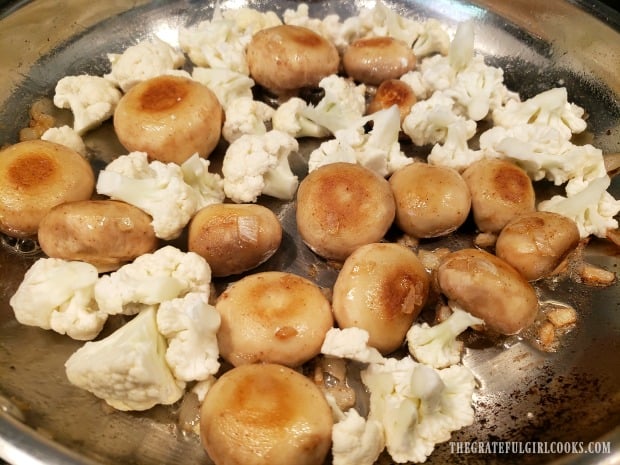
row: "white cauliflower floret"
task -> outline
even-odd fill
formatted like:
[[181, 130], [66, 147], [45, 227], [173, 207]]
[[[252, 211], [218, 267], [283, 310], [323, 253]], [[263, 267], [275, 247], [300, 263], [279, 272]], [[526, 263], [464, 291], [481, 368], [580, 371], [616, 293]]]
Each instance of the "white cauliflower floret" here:
[[451, 87], [455, 81], [458, 70], [451, 65], [449, 57], [441, 55], [436, 55], [423, 59], [420, 63], [417, 68], [421, 74], [423, 82], [428, 86], [428, 95], [432, 95], [436, 90], [445, 90]]
[[299, 3], [296, 9], [286, 9], [282, 16], [284, 24], [305, 27], [318, 32], [321, 33], [322, 19], [309, 17], [309, 5], [305, 3]]
[[[461, 23], [457, 27], [455, 36], [451, 43], [447, 59], [453, 72], [448, 74], [452, 79], [452, 83], [443, 90], [463, 108], [462, 114], [475, 121], [479, 121], [487, 117], [489, 113], [501, 108], [509, 102], [520, 103], [519, 94], [508, 90], [504, 84], [504, 73], [502, 68], [486, 65], [483, 56], [475, 54], [473, 21], [469, 20]], [[445, 71], [445, 64], [438, 60], [439, 69], [435, 72]], [[428, 79], [432, 78], [431, 65], [425, 74]]]
[[46, 130], [41, 136], [41, 140], [45, 140], [66, 146], [83, 156], [87, 156], [87, 148], [81, 136], [73, 129], [70, 126], [64, 125], [59, 127], [53, 127]]
[[60, 79], [56, 85], [53, 100], [54, 105], [60, 108], [71, 109], [74, 118], [73, 128], [80, 136], [109, 119], [113, 114], [122, 94], [112, 83], [103, 77], [87, 75], [79, 75], [77, 76], [67, 76]]
[[467, 67], [474, 56], [474, 25], [472, 19], [458, 24], [454, 37], [450, 44], [448, 52], [448, 57], [450, 64], [457, 72]]
[[96, 267], [88, 263], [76, 261], [67, 261], [55, 258], [40, 258], [29, 268], [16, 292], [10, 299], [9, 303], [13, 310], [17, 321], [25, 325], [35, 326], [67, 335], [75, 340], [89, 340], [97, 337], [109, 315], [99, 310], [94, 297], [94, 287], [99, 277]]
[[357, 157], [355, 149], [345, 141], [338, 137], [321, 143], [320, 146], [311, 152], [308, 161], [308, 170], [311, 172], [317, 169], [321, 166], [333, 163], [357, 163]]
[[179, 43], [183, 51], [188, 54], [191, 61], [195, 64], [202, 67], [223, 68], [243, 74], [248, 76], [249, 70], [245, 54], [245, 50], [251, 39], [251, 36], [244, 36], [234, 29], [234, 21], [215, 18], [210, 21], [204, 21], [195, 26], [179, 29]]
[[321, 348], [321, 353], [325, 355], [353, 360], [364, 363], [379, 363], [384, 360], [378, 349], [368, 346], [369, 334], [366, 330], [355, 327], [343, 328], [345, 329], [336, 328], [332, 328], [326, 333], [324, 341]]
[[145, 40], [129, 47], [121, 54], [111, 53], [107, 55], [111, 65], [111, 72], [103, 76], [126, 92], [138, 83], [165, 74], [172, 74], [184, 65], [185, 61], [184, 53], [156, 37], [150, 40]]
[[450, 39], [448, 33], [444, 30], [443, 25], [437, 20], [432, 18], [423, 22], [418, 32], [418, 36], [413, 44], [413, 52], [418, 59], [435, 54], [447, 55], [450, 47]]
[[475, 388], [475, 378], [469, 369], [461, 365], [456, 365], [440, 370], [435, 370], [425, 365], [421, 364], [416, 366], [411, 378], [411, 395], [419, 398], [417, 434], [422, 441], [438, 443], [449, 440], [453, 431], [472, 424], [474, 420], [474, 411], [472, 405], [472, 399]]
[[337, 14], [331, 14], [327, 15], [323, 18], [313, 18], [309, 17], [309, 6], [305, 3], [299, 3], [296, 9], [286, 9], [283, 14], [283, 24], [305, 27], [316, 32], [332, 42], [341, 53], [343, 52], [350, 43], [359, 38], [362, 31], [360, 21], [357, 16], [351, 16], [342, 21]]
[[480, 135], [480, 146], [486, 157], [503, 158], [509, 159], [524, 169], [533, 180], [547, 179], [557, 185], [567, 183], [566, 188], [569, 195], [582, 189], [591, 181], [606, 175], [606, 170], [602, 151], [588, 144], [581, 146], [574, 145], [557, 129], [540, 124], [521, 124], [510, 128], [496, 127], [489, 129]]
[[272, 128], [286, 133], [296, 138], [307, 137], [312, 137], [319, 138], [326, 137], [331, 134], [326, 128], [302, 115], [308, 106], [306, 101], [298, 97], [291, 97], [279, 106], [275, 111], [272, 117]]
[[186, 383], [175, 378], [165, 360], [166, 343], [164, 338], [158, 331], [156, 321], [156, 310], [151, 308], [146, 310], [105, 338], [94, 342], [88, 342], [69, 357], [65, 364], [67, 378], [73, 385], [86, 390], [103, 400], [115, 409], [126, 411], [141, 411], [149, 409], [158, 404], [172, 404], [182, 397]]
[[467, 67], [456, 74], [454, 82], [450, 88], [446, 89], [444, 93], [455, 100], [463, 109], [463, 114], [474, 121], [480, 121], [486, 118], [489, 113], [505, 104], [513, 95], [508, 91], [503, 82], [503, 69], [486, 65], [481, 56], [476, 56], [469, 62]]
[[561, 214], [573, 220], [577, 225], [582, 238], [592, 235], [602, 238], [606, 238], [608, 230], [618, 229], [618, 221], [614, 218], [620, 211], [620, 200], [616, 200], [607, 190], [611, 182], [610, 177], [606, 175], [592, 181], [582, 190], [566, 197], [559, 195], [553, 196], [548, 200], [540, 202], [537, 208], [541, 211], [549, 211]]
[[454, 312], [444, 321], [432, 327], [425, 323], [413, 325], [407, 333], [406, 338], [410, 354], [419, 362], [438, 368], [444, 368], [460, 362], [464, 343], [456, 338], [469, 327], [477, 325], [483, 325], [484, 321], [459, 308], [454, 308]]
[[464, 121], [464, 130], [467, 140], [474, 136], [477, 126], [475, 122], [457, 114], [454, 110], [455, 102], [449, 97], [440, 91], [436, 91], [430, 98], [415, 103], [412, 107], [411, 112], [407, 115], [402, 124], [402, 129], [411, 139], [416, 145], [421, 146], [432, 144], [441, 144], [445, 143], [448, 135], [448, 128], [453, 124], [459, 121]]
[[224, 178], [224, 189], [227, 196], [236, 203], [254, 202], [263, 194], [286, 200], [292, 199], [298, 186], [298, 178], [291, 170], [288, 159], [290, 154], [298, 150], [298, 143], [295, 138], [281, 131], [272, 130], [263, 135], [243, 135], [232, 143], [226, 151], [223, 162], [222, 171]]
[[324, 78], [319, 82], [319, 85], [326, 93], [316, 106], [309, 105], [302, 111], [302, 115], [315, 123], [324, 127], [334, 134], [338, 131], [362, 126], [364, 122], [363, 118], [366, 110], [366, 100], [365, 96], [366, 86], [362, 84], [356, 85], [354, 81], [337, 75], [331, 75]]
[[418, 37], [424, 30], [422, 24], [412, 19], [403, 16], [380, 0], [377, 0], [373, 8], [362, 8], [359, 13], [359, 28], [363, 37], [380, 37], [389, 36], [404, 41], [410, 48], [418, 38]]
[[184, 252], [169, 245], [148, 254], [144, 254], [110, 274], [101, 276], [94, 289], [95, 298], [101, 311], [110, 314], [120, 314], [131, 315], [160, 304], [165, 301], [184, 296], [189, 293], [196, 292], [209, 293], [209, 284], [211, 280], [211, 270], [204, 258], [194, 252]]
[[222, 177], [218, 174], [209, 172], [210, 161], [201, 157], [196, 153], [181, 164], [181, 168], [184, 182], [190, 186], [197, 195], [197, 202], [196, 211], [197, 211], [209, 205], [221, 203], [225, 200], [225, 196]]
[[522, 124], [541, 124], [553, 127], [559, 131], [568, 139], [574, 134], [583, 132], [588, 126], [583, 118], [584, 112], [583, 108], [569, 102], [566, 88], [560, 87], [545, 91], [523, 102], [512, 100], [508, 101], [505, 106], [495, 109], [492, 114], [494, 124], [508, 128]]
[[207, 380], [218, 371], [220, 364], [218, 360], [219, 354], [217, 338], [217, 332], [220, 326], [221, 318], [214, 306], [208, 304], [207, 300], [208, 296], [203, 293], [191, 292], [182, 297], [167, 301], [161, 303], [157, 312], [157, 324], [159, 332], [166, 338], [168, 345], [165, 356], [166, 360], [176, 379], [184, 381], [200, 381]]
[[245, 134], [254, 135], [264, 135], [268, 130], [265, 123], [270, 121], [275, 111], [272, 107], [260, 101], [254, 100], [250, 97], [241, 97], [231, 102], [225, 112], [225, 120], [222, 129], [222, 135], [227, 142], [232, 142]]
[[196, 382], [191, 388], [191, 392], [195, 394], [199, 402], [203, 402], [205, 397], [208, 392], [218, 379], [214, 376], [209, 376], [207, 379]]
[[452, 98], [456, 105], [454, 112], [475, 121], [479, 121], [487, 117], [489, 112], [501, 107], [511, 100], [519, 101], [518, 94], [508, 91], [503, 82], [503, 69], [486, 65], [483, 57], [474, 53], [474, 34], [473, 25], [469, 20], [458, 24], [454, 39], [451, 41], [447, 57], [437, 55], [421, 60], [417, 70], [406, 73], [401, 79], [412, 87], [418, 99], [425, 99], [436, 91], [442, 91], [443, 95]]
[[396, 463], [415, 462], [424, 462], [434, 449], [435, 444], [449, 440], [452, 432], [473, 423], [474, 415], [472, 402], [475, 380], [472, 373], [462, 365], [454, 365], [446, 369], [440, 370], [415, 362], [410, 356], [399, 360], [391, 358], [380, 364], [370, 364], [362, 373], [362, 380], [370, 392], [370, 410], [368, 419], [381, 422], [385, 431], [386, 447], [392, 458]]
[[179, 165], [172, 163], [163, 163], [159, 161], [148, 162], [147, 154], [143, 152], [134, 152], [117, 158], [110, 163], [99, 173], [96, 186], [97, 192], [117, 200], [121, 200], [137, 207], [149, 214], [152, 218], [152, 223], [156, 236], [165, 240], [173, 239], [179, 236], [197, 209], [199, 202], [198, 196], [194, 189], [184, 181], [183, 171]]
[[385, 447], [385, 442], [383, 428], [380, 422], [373, 420], [367, 420], [363, 417], [352, 407], [347, 412], [341, 413], [337, 422], [333, 425], [332, 432], [332, 447], [333, 465], [370, 465], [374, 464]]
[[395, 104], [393, 107], [378, 111], [368, 116], [368, 121], [372, 121], [373, 125], [365, 141], [363, 149], [358, 157], [358, 163], [376, 172], [382, 176], [390, 175], [396, 170], [413, 162], [412, 158], [406, 156], [400, 147], [399, 137], [400, 131], [400, 113], [398, 108]]
[[282, 21], [275, 11], [267, 11], [263, 12], [254, 8], [244, 7], [231, 9], [223, 10], [221, 12], [222, 17], [226, 20], [233, 21], [235, 25], [235, 29], [241, 33], [251, 35], [263, 29], [276, 26], [281, 25]]
[[202, 21], [197, 25], [186, 28], [179, 28], [179, 43], [183, 51], [187, 53], [193, 63], [202, 67], [223, 68], [247, 75], [249, 74], [245, 51], [254, 33], [265, 28], [278, 25], [282, 22], [273, 11], [264, 13], [247, 8], [234, 9], [222, 12], [217, 4], [211, 20]]
[[254, 80], [247, 75], [224, 68], [213, 68], [195, 67], [192, 71], [192, 79], [197, 81], [206, 86], [213, 91], [225, 111], [234, 100], [242, 97], [247, 98], [253, 98], [252, 89], [255, 84]]
[[421, 71], [417, 70], [413, 70], [403, 74], [400, 78], [400, 80], [407, 84], [412, 90], [416, 97], [416, 100], [424, 100], [428, 98], [433, 92], [431, 84], [426, 81], [422, 75]]
[[[359, 164], [375, 172], [381, 176], [388, 176], [401, 167], [413, 162], [412, 158], [407, 157], [401, 150], [399, 141], [400, 125], [400, 115], [397, 105], [386, 109], [378, 111], [364, 118], [358, 127], [353, 126], [346, 130], [337, 130], [335, 139], [324, 142], [310, 154], [308, 164], [310, 173], [321, 166], [336, 162], [349, 162]], [[363, 134], [363, 124], [368, 121], [373, 121], [373, 127], [368, 134]]]
[[449, 167], [459, 171], [465, 170], [468, 166], [484, 157], [484, 153], [479, 150], [474, 150], [469, 147], [468, 141], [473, 135], [470, 120], [458, 119], [454, 122], [449, 124], [447, 128], [447, 134], [443, 144], [435, 144], [432, 149], [427, 159], [429, 164]]

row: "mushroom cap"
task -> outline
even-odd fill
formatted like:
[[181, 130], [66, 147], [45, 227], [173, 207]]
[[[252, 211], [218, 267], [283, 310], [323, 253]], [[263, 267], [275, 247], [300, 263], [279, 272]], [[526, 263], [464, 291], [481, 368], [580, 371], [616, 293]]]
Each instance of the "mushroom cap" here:
[[361, 246], [348, 257], [339, 273], [334, 285], [332, 303], [335, 318], [340, 328], [355, 327], [365, 329], [369, 335], [369, 345], [386, 354], [391, 353], [402, 345], [407, 332], [421, 311], [428, 298], [430, 286], [430, 278], [422, 263], [411, 249], [397, 243], [375, 243]]
[[92, 168], [88, 161], [72, 149], [56, 143], [40, 140], [30, 140], [11, 145], [0, 152], [0, 231], [12, 237], [28, 237], [36, 234], [41, 221], [51, 208], [64, 202], [89, 199], [94, 192], [95, 178]]
[[159, 243], [151, 224], [152, 218], [137, 207], [117, 200], [93, 200], [89, 199], [62, 203], [51, 209], [40, 222], [38, 233], [38, 240], [42, 250], [48, 257], [83, 261], [95, 265], [100, 273], [115, 270], [141, 255], [152, 252], [156, 249]]
[[279, 25], [261, 30], [254, 35], [247, 48], [246, 54], [251, 77], [260, 85], [277, 93], [299, 89], [305, 87], [316, 87], [324, 77], [337, 73], [340, 62], [339, 54], [336, 48], [330, 41], [313, 31], [305, 27], [290, 25]]
[[357, 164], [340, 162], [324, 165], [310, 173], [300, 184], [298, 189], [296, 218], [298, 231], [303, 241], [316, 253], [324, 258], [342, 261], [361, 245], [380, 241], [393, 223], [395, 215], [395, 201], [388, 181], [369, 169]]
[[244, 272], [256, 267], [270, 258], [279, 247], [282, 239], [282, 227], [277, 217], [270, 209], [258, 204], [232, 204], [224, 203], [209, 205], [198, 211], [189, 224], [188, 235], [188, 249], [204, 257], [210, 265], [213, 276], [227, 276]]
[[309, 280], [291, 273], [274, 271], [250, 274], [231, 285], [219, 296], [215, 306], [221, 316], [221, 324], [218, 333], [218, 341], [221, 356], [235, 366], [251, 363], [276, 363], [293, 367], [299, 366], [319, 354], [326, 333], [333, 325], [333, 317], [329, 301], [317, 285]]
[[410, 112], [413, 105], [417, 102], [417, 98], [412, 88], [406, 83], [399, 79], [389, 79], [384, 81], [378, 86], [374, 96], [368, 106], [367, 113], [371, 114], [381, 110], [389, 108], [396, 104], [399, 109], [401, 125]]
[[543, 211], [536, 211], [519, 215], [512, 219], [499, 233], [495, 246], [495, 254], [507, 262], [529, 281], [535, 281], [552, 273], [561, 262], [578, 244], [580, 240], [579, 229], [573, 220], [559, 213]]
[[331, 410], [322, 392], [312, 381], [293, 369], [275, 364], [251, 364], [234, 368], [222, 375], [209, 390], [201, 407], [200, 418], [200, 428], [202, 442], [210, 458], [218, 465], [322, 465], [329, 451], [333, 421]]
[[417, 60], [411, 48], [404, 41], [388, 36], [373, 37], [357, 39], [348, 46], [343, 55], [342, 62], [346, 74], [357, 81], [370, 85], [378, 85], [382, 82], [391, 79], [397, 79], [407, 72], [415, 68]]
[[389, 180], [396, 202], [396, 223], [403, 232], [418, 238], [430, 238], [446, 235], [454, 231], [464, 223], [468, 217], [471, 206], [471, 196], [466, 182], [458, 172], [451, 168], [419, 162], [415, 162], [399, 169], [393, 173]]
[[130, 89], [120, 100], [114, 114], [114, 127], [119, 140], [127, 150], [146, 152], [150, 159], [180, 164], [196, 153], [205, 158], [212, 152], [219, 142], [223, 119], [223, 110], [215, 94], [206, 86], [188, 78], [169, 75], [163, 75], [143, 81]]
[[440, 291], [449, 299], [473, 315], [484, 320], [487, 327], [493, 331], [506, 335], [516, 334], [534, 323], [538, 312], [538, 298], [535, 290], [521, 274], [504, 260], [484, 250], [468, 248], [452, 252], [445, 256], [438, 268], [436, 276]]
[[477, 226], [482, 232], [497, 233], [512, 219], [520, 214], [535, 211], [535, 193], [532, 181], [525, 170], [508, 160], [500, 159], [483, 159], [473, 163], [461, 173], [471, 192], [473, 217]]

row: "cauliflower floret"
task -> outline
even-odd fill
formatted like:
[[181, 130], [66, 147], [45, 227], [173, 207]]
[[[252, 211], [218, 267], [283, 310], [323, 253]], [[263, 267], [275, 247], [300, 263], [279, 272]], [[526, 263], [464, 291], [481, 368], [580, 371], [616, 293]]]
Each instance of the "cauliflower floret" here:
[[343, 328], [345, 329], [331, 328], [326, 334], [321, 349], [322, 354], [336, 357], [349, 359], [364, 363], [380, 363], [384, 358], [378, 350], [368, 345], [369, 335], [367, 331], [363, 329], [355, 327]]
[[158, 331], [156, 321], [156, 310], [151, 308], [142, 312], [129, 322], [104, 339], [92, 342], [88, 342], [69, 357], [65, 364], [67, 378], [74, 385], [90, 392], [116, 409], [126, 411], [134, 410], [139, 411], [146, 410], [158, 404], [172, 404], [182, 397], [185, 387], [185, 382], [175, 379], [165, 360], [166, 341]]
[[247, 75], [223, 68], [213, 68], [195, 67], [192, 72], [192, 78], [206, 86], [213, 91], [225, 111], [234, 100], [242, 97], [247, 98], [253, 98], [252, 89], [256, 83]]
[[[363, 119], [359, 126], [337, 131], [335, 140], [331, 140], [324, 142], [310, 154], [308, 164], [310, 173], [321, 166], [336, 162], [346, 162], [357, 163], [375, 172], [381, 176], [386, 176], [391, 174], [399, 168], [413, 162], [412, 158], [407, 157], [401, 150], [399, 141], [400, 125], [400, 114], [397, 106], [391, 107], [374, 113]], [[363, 124], [367, 121], [373, 121], [373, 127], [368, 134], [363, 134]]]
[[443, 25], [437, 20], [432, 18], [423, 22], [413, 45], [413, 52], [417, 58], [421, 58], [435, 54], [447, 55], [451, 44], [448, 33], [444, 30]]
[[483, 325], [484, 321], [457, 307], [452, 314], [444, 321], [432, 327], [425, 323], [412, 325], [406, 336], [409, 352], [417, 361], [437, 368], [444, 368], [460, 362], [464, 342], [455, 339], [470, 326]]
[[215, 308], [207, 303], [207, 297], [204, 293], [192, 292], [182, 297], [167, 301], [161, 303], [157, 312], [157, 324], [159, 332], [166, 338], [168, 345], [165, 356], [166, 360], [176, 379], [184, 381], [203, 381], [208, 379], [218, 371], [220, 364], [218, 360], [219, 354], [217, 335], [221, 320], [220, 315]]
[[424, 462], [434, 449], [435, 444], [449, 440], [452, 432], [473, 423], [474, 415], [471, 403], [476, 380], [470, 370], [461, 365], [455, 365], [440, 371], [426, 365], [417, 363], [410, 356], [399, 360], [390, 358], [381, 364], [371, 364], [361, 373], [363, 381], [370, 391], [370, 410], [368, 419], [381, 422], [385, 431], [386, 447], [392, 458], [396, 463], [415, 462]]
[[46, 130], [41, 136], [41, 140], [45, 140], [66, 146], [83, 156], [87, 156], [87, 149], [83, 140], [79, 134], [69, 126], [64, 125], [60, 127], [53, 127]]
[[482, 56], [474, 55], [463, 69], [456, 68], [451, 64], [449, 56], [434, 55], [434, 56], [423, 59], [416, 70], [404, 74], [400, 79], [411, 87], [419, 100], [424, 100], [437, 91], [442, 91], [443, 97], [450, 97], [455, 103], [454, 113], [465, 116], [472, 120], [479, 121], [485, 118], [493, 111], [504, 106], [509, 102], [520, 102], [519, 95], [507, 89], [503, 82], [503, 69], [486, 65]]
[[250, 97], [242, 97], [233, 101], [228, 107], [225, 112], [225, 120], [222, 130], [222, 135], [227, 142], [232, 142], [245, 134], [254, 135], [264, 135], [268, 130], [265, 123], [271, 119], [275, 111], [272, 107], [260, 101], [254, 100]]
[[[411, 110], [404, 120], [402, 126], [403, 131], [407, 134], [416, 145], [421, 146], [432, 144], [441, 144], [445, 143], [448, 135], [448, 128], [455, 123], [459, 121], [464, 121], [464, 127], [457, 127], [460, 131], [464, 131], [467, 140], [474, 136], [477, 128], [475, 121], [466, 118], [457, 114], [454, 109], [455, 102], [450, 97], [439, 91], [435, 91], [430, 98], [417, 102], [413, 105]], [[455, 137], [462, 134], [455, 133]]]
[[199, 402], [203, 402], [205, 397], [208, 392], [218, 379], [214, 376], [209, 376], [207, 379], [196, 382], [191, 388], [191, 392], [195, 394]]
[[108, 314], [120, 314], [131, 315], [160, 304], [165, 301], [184, 296], [192, 292], [202, 292], [208, 295], [211, 278], [211, 271], [207, 262], [198, 254], [191, 252], [184, 252], [172, 246], [168, 245], [152, 253], [141, 255], [132, 262], [123, 266], [116, 271], [100, 277], [94, 288], [95, 298], [100, 310]]
[[149, 214], [153, 219], [152, 223], [156, 236], [165, 240], [170, 240], [178, 237], [196, 211], [199, 204], [198, 195], [194, 189], [184, 181], [183, 171], [179, 165], [172, 163], [163, 163], [158, 161], [148, 162], [147, 154], [143, 152], [134, 152], [117, 158], [110, 163], [99, 173], [96, 186], [97, 192], [115, 199], [124, 201], [137, 207]]
[[494, 124], [508, 128], [522, 124], [541, 124], [556, 128], [567, 140], [575, 133], [581, 133], [588, 127], [583, 117], [584, 109], [568, 101], [567, 88], [561, 87], [545, 91], [523, 102], [512, 100], [508, 101], [505, 106], [495, 109], [492, 114]]
[[393, 107], [378, 111], [370, 115], [367, 119], [374, 124], [366, 139], [363, 149], [358, 157], [358, 163], [376, 172], [382, 176], [387, 176], [392, 174], [396, 170], [413, 162], [412, 158], [406, 156], [401, 150], [399, 141], [400, 127], [400, 113], [398, 108], [395, 104]]
[[400, 80], [407, 84], [412, 90], [416, 97], [417, 101], [425, 100], [431, 95], [433, 91], [430, 84], [424, 78], [421, 71], [417, 70], [413, 70], [403, 74], [400, 78]]
[[87, 75], [79, 75], [77, 76], [67, 76], [60, 79], [56, 85], [53, 100], [54, 105], [60, 108], [70, 109], [74, 115], [73, 129], [81, 136], [90, 130], [98, 126], [112, 116], [122, 95], [120, 91], [108, 80], [102, 77]]
[[485, 157], [482, 151], [469, 148], [468, 141], [473, 135], [470, 120], [458, 119], [454, 122], [449, 124], [447, 128], [447, 133], [444, 144], [435, 144], [427, 158], [429, 164], [449, 167], [458, 171], [462, 171], [475, 162]]
[[241, 8], [222, 12], [217, 4], [211, 20], [201, 21], [198, 25], [179, 29], [179, 43], [183, 51], [187, 53], [193, 63], [201, 67], [224, 68], [246, 75], [250, 74], [245, 54], [246, 48], [254, 34], [260, 30], [281, 24], [281, 21], [273, 11], [264, 13], [248, 8]]
[[306, 101], [298, 97], [291, 97], [277, 108], [272, 117], [272, 126], [274, 130], [278, 130], [287, 133], [295, 138], [310, 137], [320, 138], [329, 136], [330, 132], [324, 127], [303, 116], [304, 111], [309, 107]]
[[223, 162], [222, 171], [224, 178], [224, 189], [227, 196], [236, 203], [254, 202], [263, 194], [286, 200], [292, 199], [298, 186], [298, 178], [291, 170], [288, 159], [290, 154], [298, 150], [298, 143], [296, 139], [281, 131], [272, 130], [263, 135], [243, 135], [232, 143], [226, 151]]
[[303, 116], [327, 129], [333, 134], [340, 130], [344, 130], [353, 127], [359, 127], [363, 125], [366, 108], [366, 100], [365, 96], [366, 86], [362, 84], [356, 85], [354, 81], [337, 75], [331, 75], [324, 78], [318, 84], [326, 93], [316, 106], [309, 105], [301, 111]]
[[417, 68], [421, 74], [422, 80], [426, 85], [428, 89], [427, 94], [431, 95], [438, 90], [445, 90], [451, 88], [456, 78], [457, 70], [451, 65], [449, 57], [441, 55], [433, 55], [422, 60]]
[[173, 73], [185, 64], [185, 54], [156, 37], [150, 40], [145, 40], [129, 47], [121, 54], [109, 53], [107, 57], [111, 64], [111, 72], [103, 76], [125, 92], [126, 92], [139, 82], [165, 74]]
[[89, 340], [97, 337], [109, 315], [99, 310], [94, 297], [94, 287], [99, 277], [96, 267], [88, 263], [76, 261], [67, 261], [55, 258], [41, 258], [34, 262], [25, 275], [15, 294], [11, 297], [9, 303], [13, 310], [17, 321], [25, 325], [35, 326], [67, 335], [75, 340]]
[[333, 465], [370, 465], [374, 464], [385, 447], [385, 442], [382, 424], [374, 420], [367, 420], [360, 415], [353, 407], [346, 412], [342, 413], [339, 419], [334, 425], [332, 429], [332, 447]]
[[357, 155], [355, 149], [346, 141], [339, 137], [328, 140], [323, 143], [309, 154], [308, 167], [309, 173], [324, 165], [341, 162], [344, 163], [357, 163]]
[[202, 67], [225, 68], [249, 76], [249, 70], [245, 54], [245, 50], [251, 39], [250, 35], [244, 35], [235, 30], [234, 21], [214, 17], [211, 21], [207, 20], [188, 28], [179, 28], [179, 42], [180, 46], [194, 64]]
[[475, 386], [475, 378], [469, 369], [461, 365], [456, 365], [440, 370], [436, 370], [425, 365], [421, 364], [416, 366], [411, 377], [411, 395], [420, 399], [418, 410], [417, 436], [428, 444], [443, 442], [449, 440], [452, 432], [472, 424], [474, 420], [474, 411], [472, 405], [472, 399]]
[[547, 179], [557, 185], [568, 183], [566, 188], [569, 195], [583, 189], [591, 181], [606, 175], [606, 170], [602, 151], [588, 144], [581, 146], [573, 145], [565, 134], [555, 128], [540, 124], [524, 124], [514, 126], [508, 129], [499, 126], [489, 129], [480, 135], [480, 146], [486, 157], [507, 158], [523, 168], [533, 180]]
[[275, 11], [270, 11], [262, 12], [256, 9], [247, 7], [242, 7], [221, 11], [222, 17], [226, 20], [233, 21], [235, 25], [235, 29], [241, 33], [251, 35], [263, 29], [276, 26], [281, 25], [282, 21]]
[[284, 24], [305, 27], [311, 29], [320, 33], [322, 25], [322, 19], [318, 18], [309, 18], [309, 5], [305, 3], [299, 3], [296, 9], [286, 9], [282, 16]]
[[470, 60], [467, 67], [456, 74], [454, 82], [451, 87], [444, 91], [445, 95], [454, 99], [463, 109], [463, 114], [474, 121], [480, 121], [486, 118], [489, 113], [505, 104], [513, 95], [507, 89], [503, 83], [503, 69], [486, 65], [479, 55]]
[[197, 211], [209, 205], [221, 203], [225, 200], [225, 196], [222, 177], [218, 174], [209, 172], [210, 161], [201, 157], [196, 153], [182, 163], [181, 168], [184, 182], [190, 186], [197, 195], [197, 202], [196, 211]]
[[291, 9], [286, 9], [283, 14], [283, 24], [305, 27], [314, 31], [326, 38], [334, 44], [341, 54], [343, 53], [347, 46], [361, 36], [361, 26], [359, 17], [355, 16], [351, 16], [342, 21], [337, 14], [331, 14], [327, 15], [322, 19], [309, 17], [309, 6], [305, 3], [300, 3], [295, 10]]
[[474, 27], [472, 19], [458, 24], [454, 37], [450, 44], [448, 52], [448, 57], [450, 64], [457, 72], [467, 67], [474, 56]]
[[420, 34], [425, 32], [422, 24], [414, 20], [403, 16], [380, 0], [377, 0], [373, 8], [361, 8], [359, 15], [359, 20], [360, 24], [358, 27], [363, 37], [380, 37], [389, 36], [404, 41], [410, 48], [414, 43]]
[[555, 212], [571, 218], [577, 225], [582, 239], [592, 234], [601, 238], [606, 238], [608, 230], [618, 229], [618, 221], [614, 218], [620, 211], [620, 200], [616, 200], [607, 190], [611, 182], [610, 177], [606, 175], [592, 181], [582, 190], [566, 197], [557, 195], [548, 200], [538, 203], [538, 210]]

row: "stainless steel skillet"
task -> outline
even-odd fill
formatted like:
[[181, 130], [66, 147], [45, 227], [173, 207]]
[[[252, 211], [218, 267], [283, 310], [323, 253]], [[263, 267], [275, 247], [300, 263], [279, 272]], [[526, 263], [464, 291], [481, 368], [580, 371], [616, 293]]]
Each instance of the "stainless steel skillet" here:
[[[453, 436], [454, 441], [513, 442], [609, 442], [612, 454], [581, 454], [574, 456], [461, 453], [448, 443], [438, 446], [429, 463], [531, 464], [540, 463], [620, 463], [620, 440], [620, 285], [596, 290], [569, 280], [542, 286], [541, 294], [575, 305], [581, 317], [578, 326], [565, 337], [557, 353], [541, 353], [525, 341], [513, 340], [498, 344], [471, 343], [465, 361], [482, 381], [475, 401], [477, 423]], [[14, 250], [11, 244], [0, 247], [0, 457], [17, 464], [138, 464], [209, 463], [196, 437], [181, 434], [175, 425], [179, 408], [157, 408], [145, 414], [128, 414], [106, 411], [99, 401], [67, 384], [62, 365], [79, 344], [61, 336], [17, 324], [7, 303], [34, 257]], [[442, 0], [399, 0], [388, 4], [417, 17], [436, 17], [452, 29], [460, 21], [471, 18], [476, 22], [476, 47], [492, 64], [505, 68], [507, 85], [527, 97], [559, 84], [567, 87], [570, 99], [588, 110], [589, 133], [583, 138], [608, 153], [620, 152], [620, 15], [596, 2], [533, 1], [519, 0], [513, 2]], [[0, 27], [0, 144], [15, 142], [19, 129], [28, 123], [27, 107], [42, 96], [51, 96], [56, 81], [67, 74], [107, 72], [105, 53], [122, 51], [126, 46], [153, 34], [168, 35], [178, 27], [211, 17], [212, 3], [195, 1], [121, 1], [98, 2], [40, 0], [3, 6]], [[296, 238], [290, 205], [268, 202], [284, 219], [286, 235], [283, 250], [264, 266], [307, 274], [314, 264], [313, 277], [328, 286], [335, 272], [311, 255]], [[311, 12], [318, 16], [336, 12], [345, 17], [368, 3], [361, 0], [310, 1]], [[118, 147], [111, 141], [109, 127], [92, 133], [89, 143], [98, 168]], [[589, 260], [618, 273], [618, 251], [603, 241], [594, 241], [589, 250]], [[281, 12], [297, 5], [297, 1], [229, 0], [220, 2], [225, 9], [244, 5]], [[610, 189], [619, 198], [620, 184], [617, 178]], [[451, 243], [470, 240], [464, 236], [450, 239]], [[426, 244], [429, 248], [443, 244], [435, 242]]]

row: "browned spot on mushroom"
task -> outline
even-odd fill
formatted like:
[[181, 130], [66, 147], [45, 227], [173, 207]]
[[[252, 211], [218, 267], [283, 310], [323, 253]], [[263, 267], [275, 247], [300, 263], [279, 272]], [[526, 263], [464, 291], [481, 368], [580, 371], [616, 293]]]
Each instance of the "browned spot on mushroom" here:
[[14, 183], [17, 188], [29, 188], [50, 178], [56, 172], [57, 164], [47, 153], [34, 152], [23, 156], [16, 160], [9, 168], [8, 179]]
[[156, 81], [143, 92], [140, 96], [140, 105], [141, 109], [146, 111], [157, 112], [171, 109], [184, 99], [188, 94], [188, 86], [185, 82], [172, 79], [167, 79], [163, 78]]

